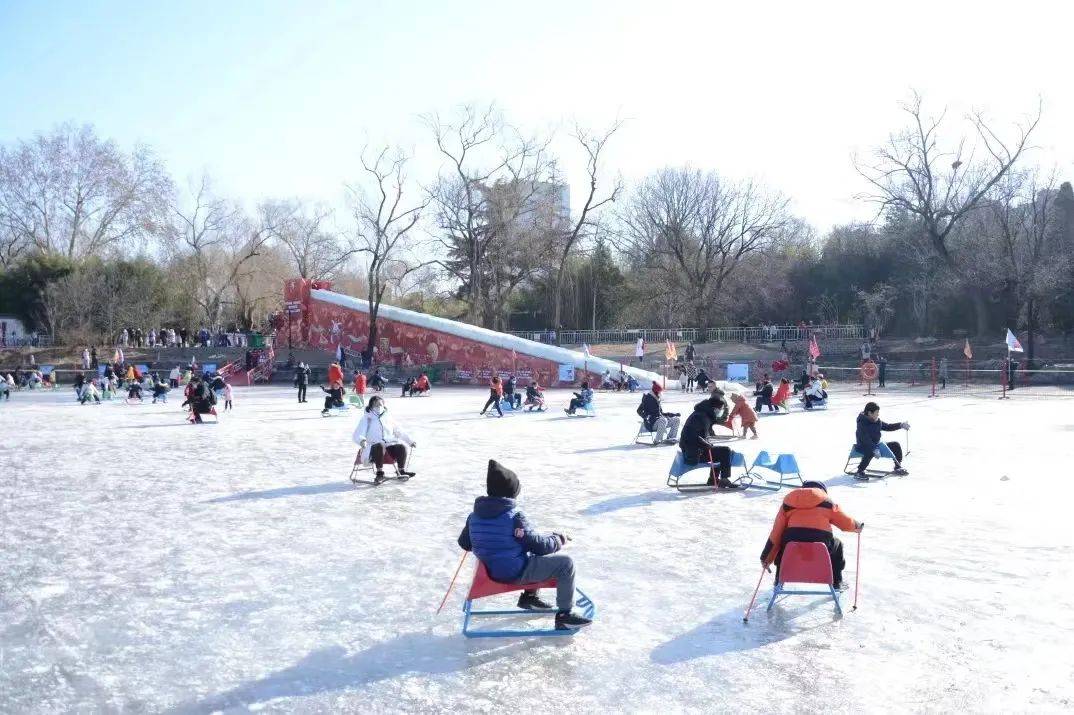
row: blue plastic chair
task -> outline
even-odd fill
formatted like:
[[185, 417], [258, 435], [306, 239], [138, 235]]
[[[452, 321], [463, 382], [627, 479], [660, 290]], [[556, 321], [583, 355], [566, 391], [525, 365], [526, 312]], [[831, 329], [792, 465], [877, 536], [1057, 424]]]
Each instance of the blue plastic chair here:
[[762, 489], [770, 491], [778, 491], [780, 487], [771, 485], [766, 481], [753, 474], [751, 469], [747, 464], [745, 454], [732, 450], [731, 468], [740, 467], [745, 471], [736, 478], [731, 479], [732, 482], [746, 488], [753, 488]]
[[[847, 462], [844, 468], [844, 472], [849, 475], [855, 474], [857, 469], [857, 464], [852, 469], [851, 464], [856, 458], [859, 464], [864, 455], [857, 448], [856, 444], [851, 447]], [[885, 442], [881, 442], [876, 446], [880, 453], [880, 459], [890, 459], [894, 463], [896, 460], [895, 456]], [[887, 476], [893, 473], [893, 469], [888, 471], [873, 469], [866, 469], [865, 472], [875, 476]]]
[[[767, 469], [780, 475], [779, 482], [768, 479], [764, 480], [770, 485], [776, 485], [778, 489], [784, 486], [793, 487], [799, 487], [804, 483], [795, 456], [791, 453], [781, 453], [774, 460], [767, 451], [762, 450], [755, 459], [750, 469], [751, 472], [759, 468]], [[797, 479], [797, 485], [791, 480]]]
[[705, 469], [710, 475], [714, 469], [719, 467], [719, 462], [702, 462], [692, 465], [686, 463], [682, 451], [676, 449], [676, 455], [670, 468], [666, 482], [667, 486], [674, 487], [680, 491], [686, 491], [704, 489], [709, 490], [714, 489], [713, 485], [705, 483], [696, 483], [684, 484], [679, 481], [681, 477], [693, 470]]

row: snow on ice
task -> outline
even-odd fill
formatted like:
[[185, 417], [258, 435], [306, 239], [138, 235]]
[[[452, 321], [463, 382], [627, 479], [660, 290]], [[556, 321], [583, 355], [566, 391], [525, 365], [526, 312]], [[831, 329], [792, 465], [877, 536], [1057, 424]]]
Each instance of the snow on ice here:
[[[819, 597], [790, 598], [766, 615], [762, 603], [745, 626], [741, 617], [759, 573], [759, 554], [783, 494], [756, 491], [685, 495], [663, 486], [675, 448], [634, 446], [636, 394], [599, 394], [597, 419], [569, 418], [559, 410], [569, 393], [549, 390], [550, 413], [478, 418], [485, 391], [441, 388], [424, 398], [389, 397], [389, 409], [418, 442], [412, 481], [356, 490], [347, 480], [355, 449], [349, 439], [358, 414], [320, 418], [318, 401], [299, 406], [286, 388], [236, 389], [235, 409], [216, 425], [188, 426], [179, 405], [74, 405], [71, 391], [16, 393], [0, 410], [0, 712], [435, 712], [748, 711], [793, 712], [1070, 710], [1074, 693], [1070, 639], [1074, 626], [1067, 475], [1074, 419], [1067, 400], [928, 398], [906, 393], [880, 397], [883, 419], [912, 422], [908, 477], [860, 484], [841, 474], [863, 398], [852, 388], [836, 393], [827, 411], [761, 419], [759, 440], [735, 443], [751, 460], [758, 450], [795, 453], [806, 478], [827, 480], [832, 498], [866, 526], [863, 536], [860, 609], [835, 617], [831, 602]], [[581, 586], [598, 605], [597, 621], [574, 638], [467, 640], [460, 635], [461, 605], [473, 565], [471, 559], [441, 616], [433, 615], [460, 557], [455, 539], [484, 483], [489, 457], [515, 469], [522, 479], [521, 505], [538, 528], [568, 532]], [[669, 392], [665, 402], [685, 415], [698, 396]], [[857, 536], [849, 534], [846, 579], [853, 585]]]

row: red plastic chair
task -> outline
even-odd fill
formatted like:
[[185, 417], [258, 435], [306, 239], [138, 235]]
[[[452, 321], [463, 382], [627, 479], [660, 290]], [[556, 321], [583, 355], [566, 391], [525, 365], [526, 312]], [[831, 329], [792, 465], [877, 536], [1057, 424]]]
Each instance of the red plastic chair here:
[[[767, 610], [771, 610], [777, 598], [782, 595], [830, 595], [833, 599], [837, 613], [842, 614], [838, 593], [834, 587], [834, 580], [831, 559], [826, 545], [821, 542], [790, 542], [784, 545], [779, 570], [779, 576], [773, 591]], [[822, 585], [827, 586], [827, 590], [790, 590], [785, 587], [785, 583], [798, 583]]]
[[544, 588], [555, 588], [557, 583], [555, 579], [550, 579], [540, 583], [532, 584], [515, 584], [498, 582], [491, 579], [485, 565], [479, 561], [470, 590], [466, 600], [473, 600], [503, 593]]
[[[464, 604], [463, 633], [466, 637], [520, 637], [543, 636], [572, 636], [577, 630], [556, 630], [552, 628], [510, 629], [484, 629], [478, 630], [471, 627], [471, 622], [474, 617], [497, 616], [532, 616], [536, 614], [554, 614], [556, 609], [536, 610], [513, 609], [509, 610], [473, 610], [473, 600], [510, 592], [546, 588], [555, 588], [557, 583], [554, 578], [539, 583], [521, 584], [497, 582], [491, 579], [484, 564], [479, 559], [472, 583]], [[576, 589], [577, 597], [576, 605], [580, 608], [585, 617], [592, 619], [595, 614], [595, 605], [580, 589]]]

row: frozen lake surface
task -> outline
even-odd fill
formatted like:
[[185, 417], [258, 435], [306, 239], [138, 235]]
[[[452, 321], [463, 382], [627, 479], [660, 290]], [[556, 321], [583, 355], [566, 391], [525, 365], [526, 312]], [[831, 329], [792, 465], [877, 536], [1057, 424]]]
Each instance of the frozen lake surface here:
[[[597, 395], [597, 419], [567, 418], [560, 410], [568, 392], [549, 391], [552, 412], [491, 419], [476, 416], [486, 391], [437, 388], [429, 398], [400, 399], [389, 389], [389, 410], [419, 443], [412, 482], [357, 490], [347, 480], [355, 449], [349, 438], [359, 414], [322, 419], [318, 400], [299, 406], [288, 388], [236, 388], [235, 410], [215, 425], [188, 426], [176, 398], [168, 405], [76, 405], [71, 391], [15, 393], [0, 414], [0, 712], [476, 712], [713, 711], [717, 712], [1060, 711], [1074, 708], [1074, 583], [1069, 478], [1074, 419], [1069, 400], [880, 396], [883, 419], [912, 422], [908, 477], [861, 484], [841, 474], [863, 397], [849, 387], [835, 394], [829, 410], [761, 419], [759, 440], [735, 442], [751, 461], [759, 449], [796, 454], [806, 479], [824, 479], [843, 510], [863, 522], [861, 607], [836, 618], [829, 600], [800, 596], [740, 621], [759, 572], [758, 557], [783, 495], [759, 491], [685, 495], [663, 486], [675, 448], [632, 446], [639, 395]], [[517, 471], [523, 483], [520, 505], [539, 529], [568, 532], [581, 586], [598, 605], [597, 622], [575, 638], [467, 640], [459, 630], [472, 558], [441, 616], [433, 615], [461, 556], [455, 540], [476, 496], [483, 495], [489, 457]], [[686, 414], [699, 396], [671, 393], [664, 403]], [[857, 536], [843, 534], [852, 585]]]

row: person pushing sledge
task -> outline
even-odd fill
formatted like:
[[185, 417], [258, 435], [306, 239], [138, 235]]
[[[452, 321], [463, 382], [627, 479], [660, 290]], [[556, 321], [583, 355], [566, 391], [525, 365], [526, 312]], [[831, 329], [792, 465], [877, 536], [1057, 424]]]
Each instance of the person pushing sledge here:
[[854, 520], [829, 498], [824, 483], [816, 481], [805, 481], [802, 487], [794, 489], [786, 496], [776, 516], [774, 524], [760, 557], [763, 566], [767, 569], [775, 562], [777, 569], [777, 580], [784, 546], [791, 542], [816, 542], [825, 543], [831, 557], [834, 587], [839, 591], [842, 587], [842, 574], [845, 564], [842, 542], [833, 535], [832, 525], [846, 532], [860, 532], [864, 524]]
[[[486, 475], [487, 496], [477, 498], [458, 540], [459, 547], [473, 553], [483, 563], [492, 579], [502, 583], [523, 584], [536, 583], [555, 578], [557, 591], [555, 625], [556, 630], [578, 629], [591, 624], [590, 620], [573, 613], [575, 568], [571, 556], [558, 553], [569, 539], [561, 533], [537, 534], [515, 502], [522, 486], [517, 474], [493, 460], [489, 460]], [[541, 598], [536, 590], [526, 590], [519, 596], [518, 607], [526, 610], [551, 609]]]

